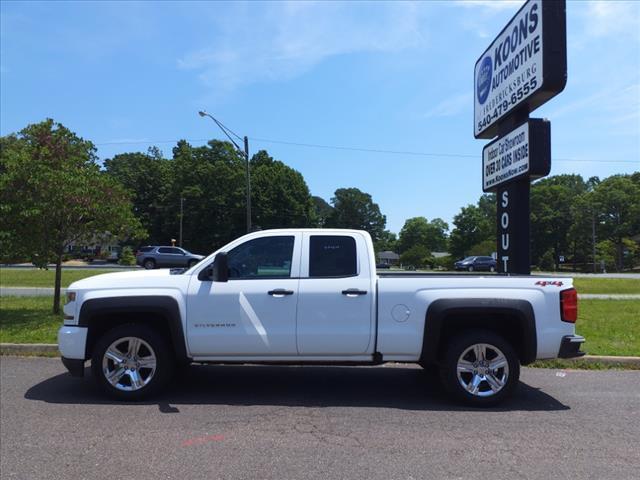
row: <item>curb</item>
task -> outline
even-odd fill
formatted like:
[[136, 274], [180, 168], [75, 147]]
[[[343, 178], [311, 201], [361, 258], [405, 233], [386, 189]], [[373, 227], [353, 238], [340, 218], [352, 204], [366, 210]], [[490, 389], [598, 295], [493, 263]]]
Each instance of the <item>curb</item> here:
[[571, 359], [563, 359], [569, 363], [573, 362], [594, 363], [608, 365], [620, 365], [629, 366], [640, 367], [640, 357], [630, 356], [606, 356], [586, 355], [582, 357], [578, 357]]
[[[58, 344], [28, 344], [0, 343], [0, 355], [49, 356], [52, 354], [59, 355]], [[575, 362], [608, 365], [616, 365], [631, 366], [640, 368], [640, 357], [634, 356], [605, 356], [585, 355], [585, 356], [569, 359], [561, 359], [569, 363]], [[396, 363], [392, 362], [390, 366]]]
[[4, 343], [0, 343], [0, 355], [36, 356], [49, 356], [53, 354], [59, 355], [58, 344], [26, 344]]

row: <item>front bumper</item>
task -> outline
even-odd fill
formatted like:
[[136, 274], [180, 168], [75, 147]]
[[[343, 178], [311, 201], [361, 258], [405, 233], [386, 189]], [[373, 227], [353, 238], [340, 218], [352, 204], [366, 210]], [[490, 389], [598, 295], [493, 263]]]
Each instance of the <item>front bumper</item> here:
[[572, 358], [584, 356], [585, 352], [580, 351], [580, 347], [583, 342], [584, 344], [585, 338], [578, 335], [569, 335], [563, 337], [561, 343], [560, 349], [558, 355], [559, 358]]
[[87, 331], [86, 327], [64, 325], [59, 329], [58, 336], [58, 342], [59, 350], [62, 356], [68, 359], [85, 360], [86, 358], [85, 354], [86, 350]]

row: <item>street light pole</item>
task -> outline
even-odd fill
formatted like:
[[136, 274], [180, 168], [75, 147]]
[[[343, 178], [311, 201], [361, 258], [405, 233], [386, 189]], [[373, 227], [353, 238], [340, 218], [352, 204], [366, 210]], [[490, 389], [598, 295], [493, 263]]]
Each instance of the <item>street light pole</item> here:
[[244, 150], [246, 170], [246, 211], [247, 233], [250, 233], [252, 228], [251, 215], [251, 196], [250, 173], [249, 151], [248, 142], [248, 137], [244, 135]]
[[230, 135], [230, 133], [240, 139], [240, 137], [231, 131], [210, 114], [205, 111], [199, 111], [198, 114], [202, 117], [208, 116], [223, 132], [239, 153], [243, 155], [245, 159], [246, 173], [246, 215], [247, 233], [250, 233], [252, 228], [251, 215], [251, 197], [250, 174], [249, 149], [248, 144], [248, 137], [244, 135], [244, 150], [240, 148]]
[[180, 201], [180, 218], [179, 239], [179, 246], [182, 247], [183, 243], [183, 207], [184, 199], [182, 195], [181, 194]]

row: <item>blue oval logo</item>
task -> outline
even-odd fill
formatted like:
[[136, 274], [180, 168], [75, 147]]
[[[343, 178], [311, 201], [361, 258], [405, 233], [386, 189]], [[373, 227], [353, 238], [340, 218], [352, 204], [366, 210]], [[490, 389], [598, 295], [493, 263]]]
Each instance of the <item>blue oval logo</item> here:
[[491, 89], [492, 69], [492, 62], [491, 57], [485, 57], [482, 62], [479, 69], [477, 79], [476, 86], [477, 96], [478, 100], [481, 105], [485, 103], [488, 97], [489, 93]]

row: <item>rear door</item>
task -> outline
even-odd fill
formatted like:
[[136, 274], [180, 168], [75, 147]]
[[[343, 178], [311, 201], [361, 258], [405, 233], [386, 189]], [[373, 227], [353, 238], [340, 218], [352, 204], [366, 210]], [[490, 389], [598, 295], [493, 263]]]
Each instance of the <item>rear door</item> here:
[[367, 245], [364, 236], [357, 234], [326, 234], [304, 233], [303, 238], [303, 251], [297, 315], [297, 345], [300, 355], [356, 355], [369, 352], [373, 323], [375, 293]]

